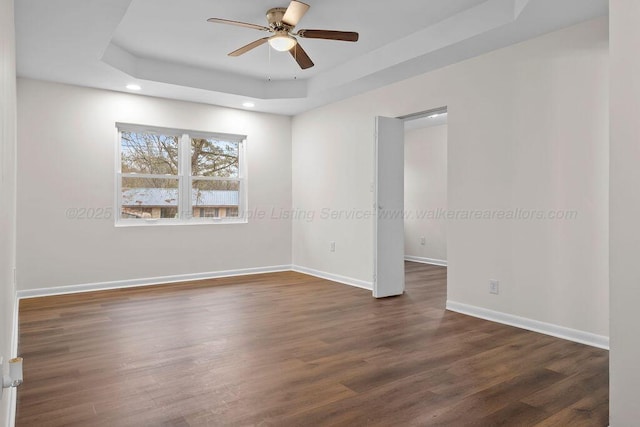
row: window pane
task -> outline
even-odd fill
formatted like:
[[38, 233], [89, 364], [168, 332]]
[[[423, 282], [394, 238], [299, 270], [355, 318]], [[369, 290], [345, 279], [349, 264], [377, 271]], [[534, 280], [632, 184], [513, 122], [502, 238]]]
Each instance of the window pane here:
[[145, 133], [127, 132], [122, 132], [121, 147], [121, 165], [123, 173], [167, 174], [178, 175], [178, 137]]
[[170, 207], [168, 208], [161, 208], [160, 217], [163, 218], [178, 218], [178, 211], [177, 207]]
[[220, 208], [212, 208], [208, 207], [206, 208], [198, 208], [199, 210], [199, 217], [206, 218], [219, 218], [220, 216]]
[[178, 210], [178, 179], [161, 179], [139, 178], [122, 178], [122, 196], [121, 219], [177, 218]]
[[233, 142], [220, 141], [213, 139], [207, 139], [193, 138], [191, 146], [191, 156], [192, 176], [199, 176], [217, 177], [228, 178], [239, 178], [239, 143]]
[[193, 216], [203, 218], [215, 218], [238, 217], [239, 203], [239, 190], [240, 182], [231, 180], [213, 181], [193, 180], [192, 194]]

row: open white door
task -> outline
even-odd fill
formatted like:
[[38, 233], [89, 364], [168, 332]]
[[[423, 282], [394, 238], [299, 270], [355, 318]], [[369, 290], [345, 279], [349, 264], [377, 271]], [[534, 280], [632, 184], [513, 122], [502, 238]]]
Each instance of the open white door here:
[[403, 294], [405, 287], [404, 262], [404, 122], [400, 119], [381, 117], [376, 117], [375, 183], [376, 211], [374, 237], [374, 276], [373, 297], [380, 298]]

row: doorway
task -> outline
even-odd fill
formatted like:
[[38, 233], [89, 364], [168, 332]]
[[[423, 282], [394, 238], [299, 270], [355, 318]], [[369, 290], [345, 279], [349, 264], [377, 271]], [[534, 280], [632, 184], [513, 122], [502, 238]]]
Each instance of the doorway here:
[[405, 198], [404, 202], [405, 216], [404, 221], [405, 261], [442, 266], [447, 266], [447, 238], [446, 221], [447, 199], [447, 158], [448, 114], [446, 109], [420, 118], [404, 121], [405, 131], [404, 139], [405, 157], [404, 168]]
[[[396, 118], [376, 117], [374, 181], [374, 207], [376, 211], [374, 218], [374, 277], [373, 296], [378, 298], [401, 295], [405, 292], [405, 253], [412, 244], [411, 240], [415, 238], [413, 226], [429, 221], [437, 216], [438, 208], [434, 210], [422, 203], [423, 207], [411, 212], [405, 210], [405, 124], [411, 130], [428, 127], [424, 124], [432, 124], [447, 125], [442, 121], [448, 119], [448, 111], [445, 107]], [[427, 232], [418, 231], [420, 247], [424, 237], [425, 254], [428, 246], [440, 250], [444, 247], [444, 259], [439, 261], [446, 261], [446, 229], [445, 227], [444, 245], [435, 238], [428, 237]], [[416, 217], [410, 228], [411, 234], [405, 243], [405, 220], [409, 217]], [[445, 185], [444, 192], [446, 201], [446, 156], [445, 158]], [[430, 258], [422, 257], [425, 261]], [[439, 257], [443, 257], [440, 251]], [[446, 154], [446, 143], [444, 149]]]

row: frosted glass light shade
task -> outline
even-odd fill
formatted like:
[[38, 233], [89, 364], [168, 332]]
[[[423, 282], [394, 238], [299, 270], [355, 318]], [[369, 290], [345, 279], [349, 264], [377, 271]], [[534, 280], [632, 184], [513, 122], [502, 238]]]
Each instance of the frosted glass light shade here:
[[273, 35], [268, 41], [271, 47], [278, 51], [284, 52], [292, 49], [297, 43], [296, 39], [288, 35]]

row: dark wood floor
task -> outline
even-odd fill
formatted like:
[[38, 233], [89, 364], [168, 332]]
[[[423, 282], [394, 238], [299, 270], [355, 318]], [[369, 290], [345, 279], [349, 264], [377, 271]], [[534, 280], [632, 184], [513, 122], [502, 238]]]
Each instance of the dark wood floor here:
[[20, 353], [24, 357], [25, 383], [19, 388], [17, 426], [216, 426], [220, 425], [301, 426], [598, 426], [608, 425], [608, 352], [597, 349], [445, 311], [446, 268], [407, 263], [407, 293], [401, 297], [375, 301], [369, 292], [296, 273], [281, 273], [152, 287], [23, 300], [20, 305]]

